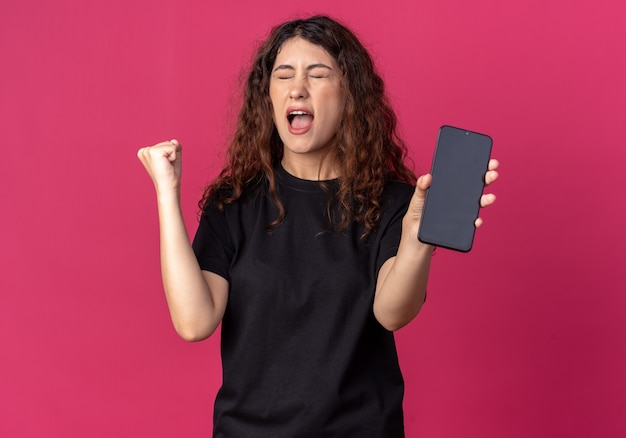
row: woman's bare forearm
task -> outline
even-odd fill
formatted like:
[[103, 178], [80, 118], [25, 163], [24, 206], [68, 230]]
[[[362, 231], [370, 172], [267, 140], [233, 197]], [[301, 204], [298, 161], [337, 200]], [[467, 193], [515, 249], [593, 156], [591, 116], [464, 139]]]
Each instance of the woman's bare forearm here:
[[422, 243], [417, 240], [417, 232], [413, 233], [414, 228], [410, 226], [408, 232], [404, 230], [397, 255], [393, 258], [388, 260], [380, 270], [374, 305], [374, 313], [378, 321], [386, 328], [391, 331], [399, 329], [409, 323], [420, 311], [425, 299], [433, 247]]
[[177, 331], [186, 340], [201, 340], [211, 335], [219, 324], [223, 315], [226, 299], [224, 286], [220, 281], [220, 277], [214, 278], [201, 271], [190, 243], [180, 207], [179, 197], [177, 193], [167, 193], [157, 195], [160, 230], [160, 248], [162, 279], [166, 297], [173, 323]]

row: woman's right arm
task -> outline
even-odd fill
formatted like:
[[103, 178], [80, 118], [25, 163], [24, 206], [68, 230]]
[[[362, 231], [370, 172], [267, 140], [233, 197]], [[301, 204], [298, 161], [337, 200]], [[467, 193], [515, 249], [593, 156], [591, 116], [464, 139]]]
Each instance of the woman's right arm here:
[[138, 156], [152, 179], [156, 189], [160, 231], [160, 248], [162, 279], [166, 297], [172, 321], [177, 332], [184, 340], [197, 341], [208, 338], [215, 330], [221, 321], [225, 311], [228, 295], [228, 282], [222, 277], [216, 274], [201, 270], [190, 243], [183, 219], [180, 203], [180, 184], [182, 168], [182, 148], [178, 141], [174, 140], [138, 150]]

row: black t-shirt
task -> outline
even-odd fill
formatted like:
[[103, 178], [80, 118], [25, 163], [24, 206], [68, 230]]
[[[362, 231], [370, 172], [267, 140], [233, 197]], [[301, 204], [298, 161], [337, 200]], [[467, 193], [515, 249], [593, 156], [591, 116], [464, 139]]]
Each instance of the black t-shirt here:
[[[298, 179], [279, 166], [276, 170], [277, 193], [286, 209], [285, 220], [268, 234], [265, 227], [279, 216], [266, 185], [258, 184], [222, 213], [209, 201], [192, 244], [202, 270], [212, 271], [228, 280], [230, 287], [228, 302], [221, 329], [223, 384], [215, 400], [214, 437], [343, 437], [403, 437], [402, 399], [404, 386], [398, 362], [393, 334], [382, 327], [373, 316], [373, 301], [378, 270], [385, 261], [396, 254], [401, 234], [401, 222], [413, 192], [409, 184], [394, 182], [387, 185], [382, 198], [383, 212], [377, 231], [362, 242], [363, 225], [354, 223], [342, 231], [329, 230], [327, 207], [328, 192], [318, 182]], [[336, 190], [337, 181], [326, 181], [329, 190]]]

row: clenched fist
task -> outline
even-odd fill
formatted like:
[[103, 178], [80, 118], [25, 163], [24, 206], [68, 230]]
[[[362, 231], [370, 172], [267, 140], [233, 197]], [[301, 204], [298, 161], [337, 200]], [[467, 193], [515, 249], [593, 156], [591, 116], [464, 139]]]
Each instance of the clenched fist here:
[[151, 178], [156, 188], [157, 194], [165, 194], [169, 192], [178, 192], [180, 188], [180, 183], [182, 171], [182, 147], [178, 141], [174, 140], [159, 143], [153, 146], [141, 148], [138, 152], [138, 157], [144, 166]]

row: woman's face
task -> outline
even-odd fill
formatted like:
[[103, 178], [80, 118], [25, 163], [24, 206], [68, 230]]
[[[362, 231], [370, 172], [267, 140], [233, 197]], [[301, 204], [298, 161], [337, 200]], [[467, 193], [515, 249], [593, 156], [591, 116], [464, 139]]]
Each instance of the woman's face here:
[[[345, 96], [341, 86], [341, 73], [335, 60], [324, 49], [301, 38], [295, 37], [285, 42], [279, 52], [272, 70], [269, 93], [273, 108], [273, 118], [284, 147], [283, 165], [287, 166], [291, 163], [320, 163], [320, 159], [328, 152], [340, 125], [345, 105]], [[333, 155], [329, 153], [328, 157], [332, 160]]]

